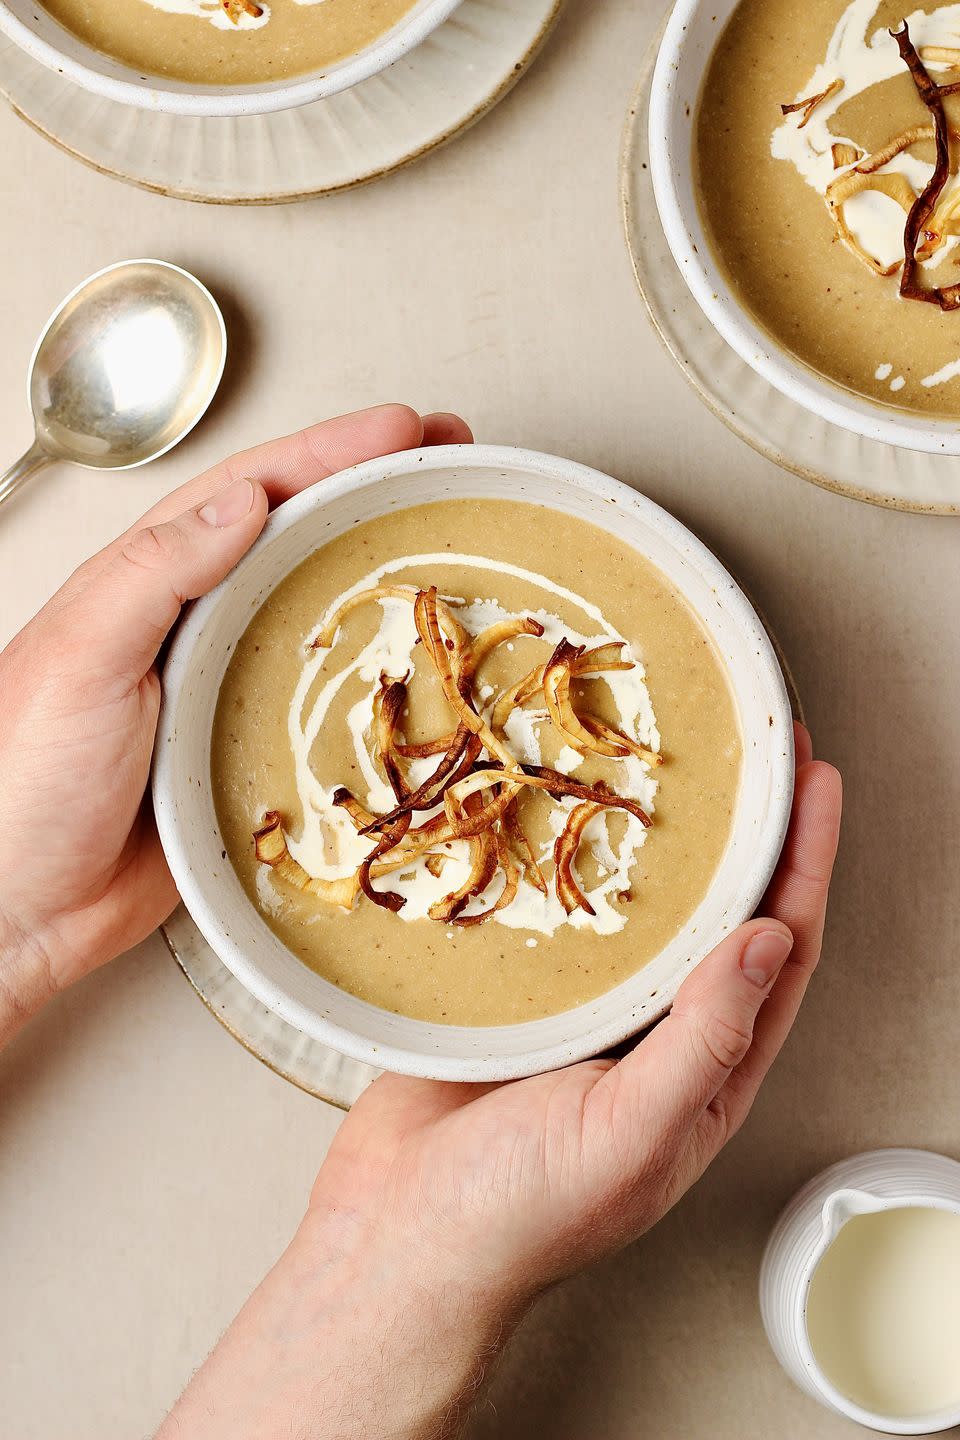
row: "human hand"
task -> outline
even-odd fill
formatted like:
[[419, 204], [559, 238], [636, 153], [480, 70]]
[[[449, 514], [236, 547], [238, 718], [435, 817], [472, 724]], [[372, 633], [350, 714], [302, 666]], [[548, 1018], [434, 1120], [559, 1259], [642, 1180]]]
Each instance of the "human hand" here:
[[147, 936], [172, 910], [178, 898], [160, 846], [146, 790], [160, 698], [156, 657], [184, 602], [203, 595], [221, 581], [259, 535], [270, 508], [336, 471], [364, 460], [418, 446], [471, 440], [465, 422], [446, 413], [422, 417], [407, 407], [389, 404], [332, 420], [232, 457], [169, 495], [115, 542], [83, 564], [0, 655], [0, 1042], [48, 996]]
[[620, 1060], [599, 1059], [503, 1086], [452, 1085], [384, 1075], [364, 1094], [341, 1126], [317, 1179], [307, 1216], [295, 1239], [186, 1391], [157, 1440], [271, 1440], [294, 1433], [315, 1440], [375, 1434], [385, 1440], [437, 1440], [459, 1433], [461, 1416], [524, 1308], [549, 1284], [635, 1239], [665, 1215], [744, 1122], [763, 1079], [786, 1038], [820, 954], [827, 895], [838, 839], [841, 802], [840, 777], [831, 766], [813, 761], [808, 733], [797, 726], [797, 779], [791, 827], [762, 914], [725, 939], [685, 981], [669, 1015]]
[[418, 1272], [468, 1293], [499, 1296], [506, 1307], [642, 1234], [667, 1212], [743, 1124], [766, 1073], [785, 1040], [820, 954], [828, 887], [838, 841], [841, 797], [840, 777], [831, 766], [813, 761], [809, 734], [798, 725], [796, 790], [790, 830], [779, 866], [758, 917], [728, 936], [686, 979], [668, 1016], [621, 1060], [599, 1059], [511, 1084], [486, 1087], [440, 1084], [385, 1074], [364, 1094], [339, 1131], [314, 1188], [310, 1215], [321, 1225], [330, 1213], [352, 1213], [399, 1252], [416, 1251]]

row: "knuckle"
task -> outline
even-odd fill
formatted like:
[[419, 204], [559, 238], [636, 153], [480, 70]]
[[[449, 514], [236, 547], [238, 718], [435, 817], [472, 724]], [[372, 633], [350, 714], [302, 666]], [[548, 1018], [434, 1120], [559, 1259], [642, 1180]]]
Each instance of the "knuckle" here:
[[122, 554], [124, 560], [140, 568], [152, 570], [162, 570], [175, 562], [182, 552], [184, 542], [182, 533], [176, 525], [161, 524], [138, 530], [123, 547]]
[[711, 1058], [720, 1068], [727, 1070], [735, 1068], [745, 1057], [752, 1042], [752, 1027], [743, 1021], [738, 1021], [714, 1012], [701, 1026], [702, 1041]]

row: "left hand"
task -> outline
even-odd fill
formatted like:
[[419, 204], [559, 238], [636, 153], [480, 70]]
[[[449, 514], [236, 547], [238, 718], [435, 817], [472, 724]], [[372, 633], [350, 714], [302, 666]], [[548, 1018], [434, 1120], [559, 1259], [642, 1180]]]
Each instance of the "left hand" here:
[[170, 912], [178, 899], [157, 836], [146, 790], [160, 698], [156, 657], [184, 602], [204, 594], [220, 582], [258, 537], [270, 508], [336, 471], [364, 460], [417, 446], [470, 441], [465, 422], [451, 415], [420, 416], [404, 405], [387, 405], [332, 420], [233, 457], [169, 495], [123, 536], [83, 565], [0, 655], [0, 1042], [48, 996], [147, 936]]

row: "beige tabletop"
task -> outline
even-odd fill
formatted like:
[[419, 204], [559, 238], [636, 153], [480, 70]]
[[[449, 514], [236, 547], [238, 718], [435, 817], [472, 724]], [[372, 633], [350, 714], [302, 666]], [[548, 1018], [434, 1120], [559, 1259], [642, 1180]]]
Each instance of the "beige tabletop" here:
[[[646, 491], [696, 529], [743, 578], [776, 628], [796, 673], [818, 749], [844, 769], [848, 815], [823, 964], [796, 1030], [745, 1131], [677, 1211], [636, 1247], [548, 1295], [514, 1342], [472, 1436], [650, 1440], [833, 1440], [854, 1430], [815, 1405], [780, 1373], [761, 1332], [755, 1290], [763, 1239], [782, 1202], [817, 1168], [859, 1148], [910, 1143], [960, 1155], [960, 911], [956, 865], [960, 836], [960, 529], [957, 522], [884, 512], [815, 489], [755, 455], [705, 410], [661, 349], [636, 295], [621, 232], [616, 179], [620, 130], [641, 58], [660, 17], [660, 0], [571, 0], [551, 43], [521, 87], [466, 137], [395, 177], [331, 200], [269, 210], [210, 210], [134, 191], [69, 161], [4, 109], [0, 114], [0, 206], [4, 219], [0, 434], [11, 457], [29, 441], [22, 376], [40, 321], [84, 274], [130, 254], [157, 254], [194, 268], [226, 302], [234, 352], [222, 399], [194, 438], [154, 468], [114, 479], [58, 468], [26, 490], [0, 522], [0, 639], [7, 639], [79, 561], [162, 492], [230, 449], [381, 398], [462, 410], [483, 440], [527, 445], [584, 460]], [[213, 1022], [155, 937], [49, 1009], [0, 1060], [0, 1432], [11, 1440], [119, 1440], [148, 1433], [291, 1232], [340, 1115], [271, 1075]]]

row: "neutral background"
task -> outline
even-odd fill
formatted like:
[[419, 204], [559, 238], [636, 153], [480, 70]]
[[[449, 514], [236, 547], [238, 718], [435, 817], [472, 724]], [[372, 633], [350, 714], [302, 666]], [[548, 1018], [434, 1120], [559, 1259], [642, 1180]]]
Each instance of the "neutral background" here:
[[[848, 813], [824, 963], [796, 1030], [744, 1133], [676, 1212], [638, 1246], [550, 1294], [516, 1340], [473, 1431], [474, 1438], [545, 1436], [555, 1440], [742, 1440], [742, 1436], [827, 1440], [854, 1432], [799, 1393], [778, 1369], [761, 1332], [754, 1289], [764, 1237], [782, 1202], [817, 1168], [861, 1147], [915, 1143], [960, 1155], [958, 848], [960, 841], [960, 528], [957, 521], [888, 513], [819, 491], [757, 457], [704, 410], [659, 346], [634, 288], [619, 222], [617, 169], [621, 123], [661, 5], [630, 0], [572, 0], [547, 50], [520, 87], [472, 132], [423, 163], [363, 191], [289, 208], [223, 212], [139, 193], [80, 167], [0, 110], [0, 211], [4, 218], [0, 432], [11, 457], [29, 442], [22, 378], [39, 324], [85, 273], [128, 255], [157, 254], [194, 268], [226, 302], [234, 352], [222, 398], [201, 430], [171, 458], [130, 477], [54, 469], [24, 492], [0, 519], [0, 639], [16, 630], [77, 563], [161, 493], [229, 450], [380, 398], [462, 410], [483, 440], [530, 445], [591, 463], [642, 489], [683, 517], [744, 579], [774, 624], [796, 672], [818, 749], [845, 772]], [[118, 1440], [147, 1434], [290, 1234], [339, 1115], [269, 1074], [215, 1025], [154, 937], [44, 1014], [0, 1061], [0, 1431], [11, 1440]]]

